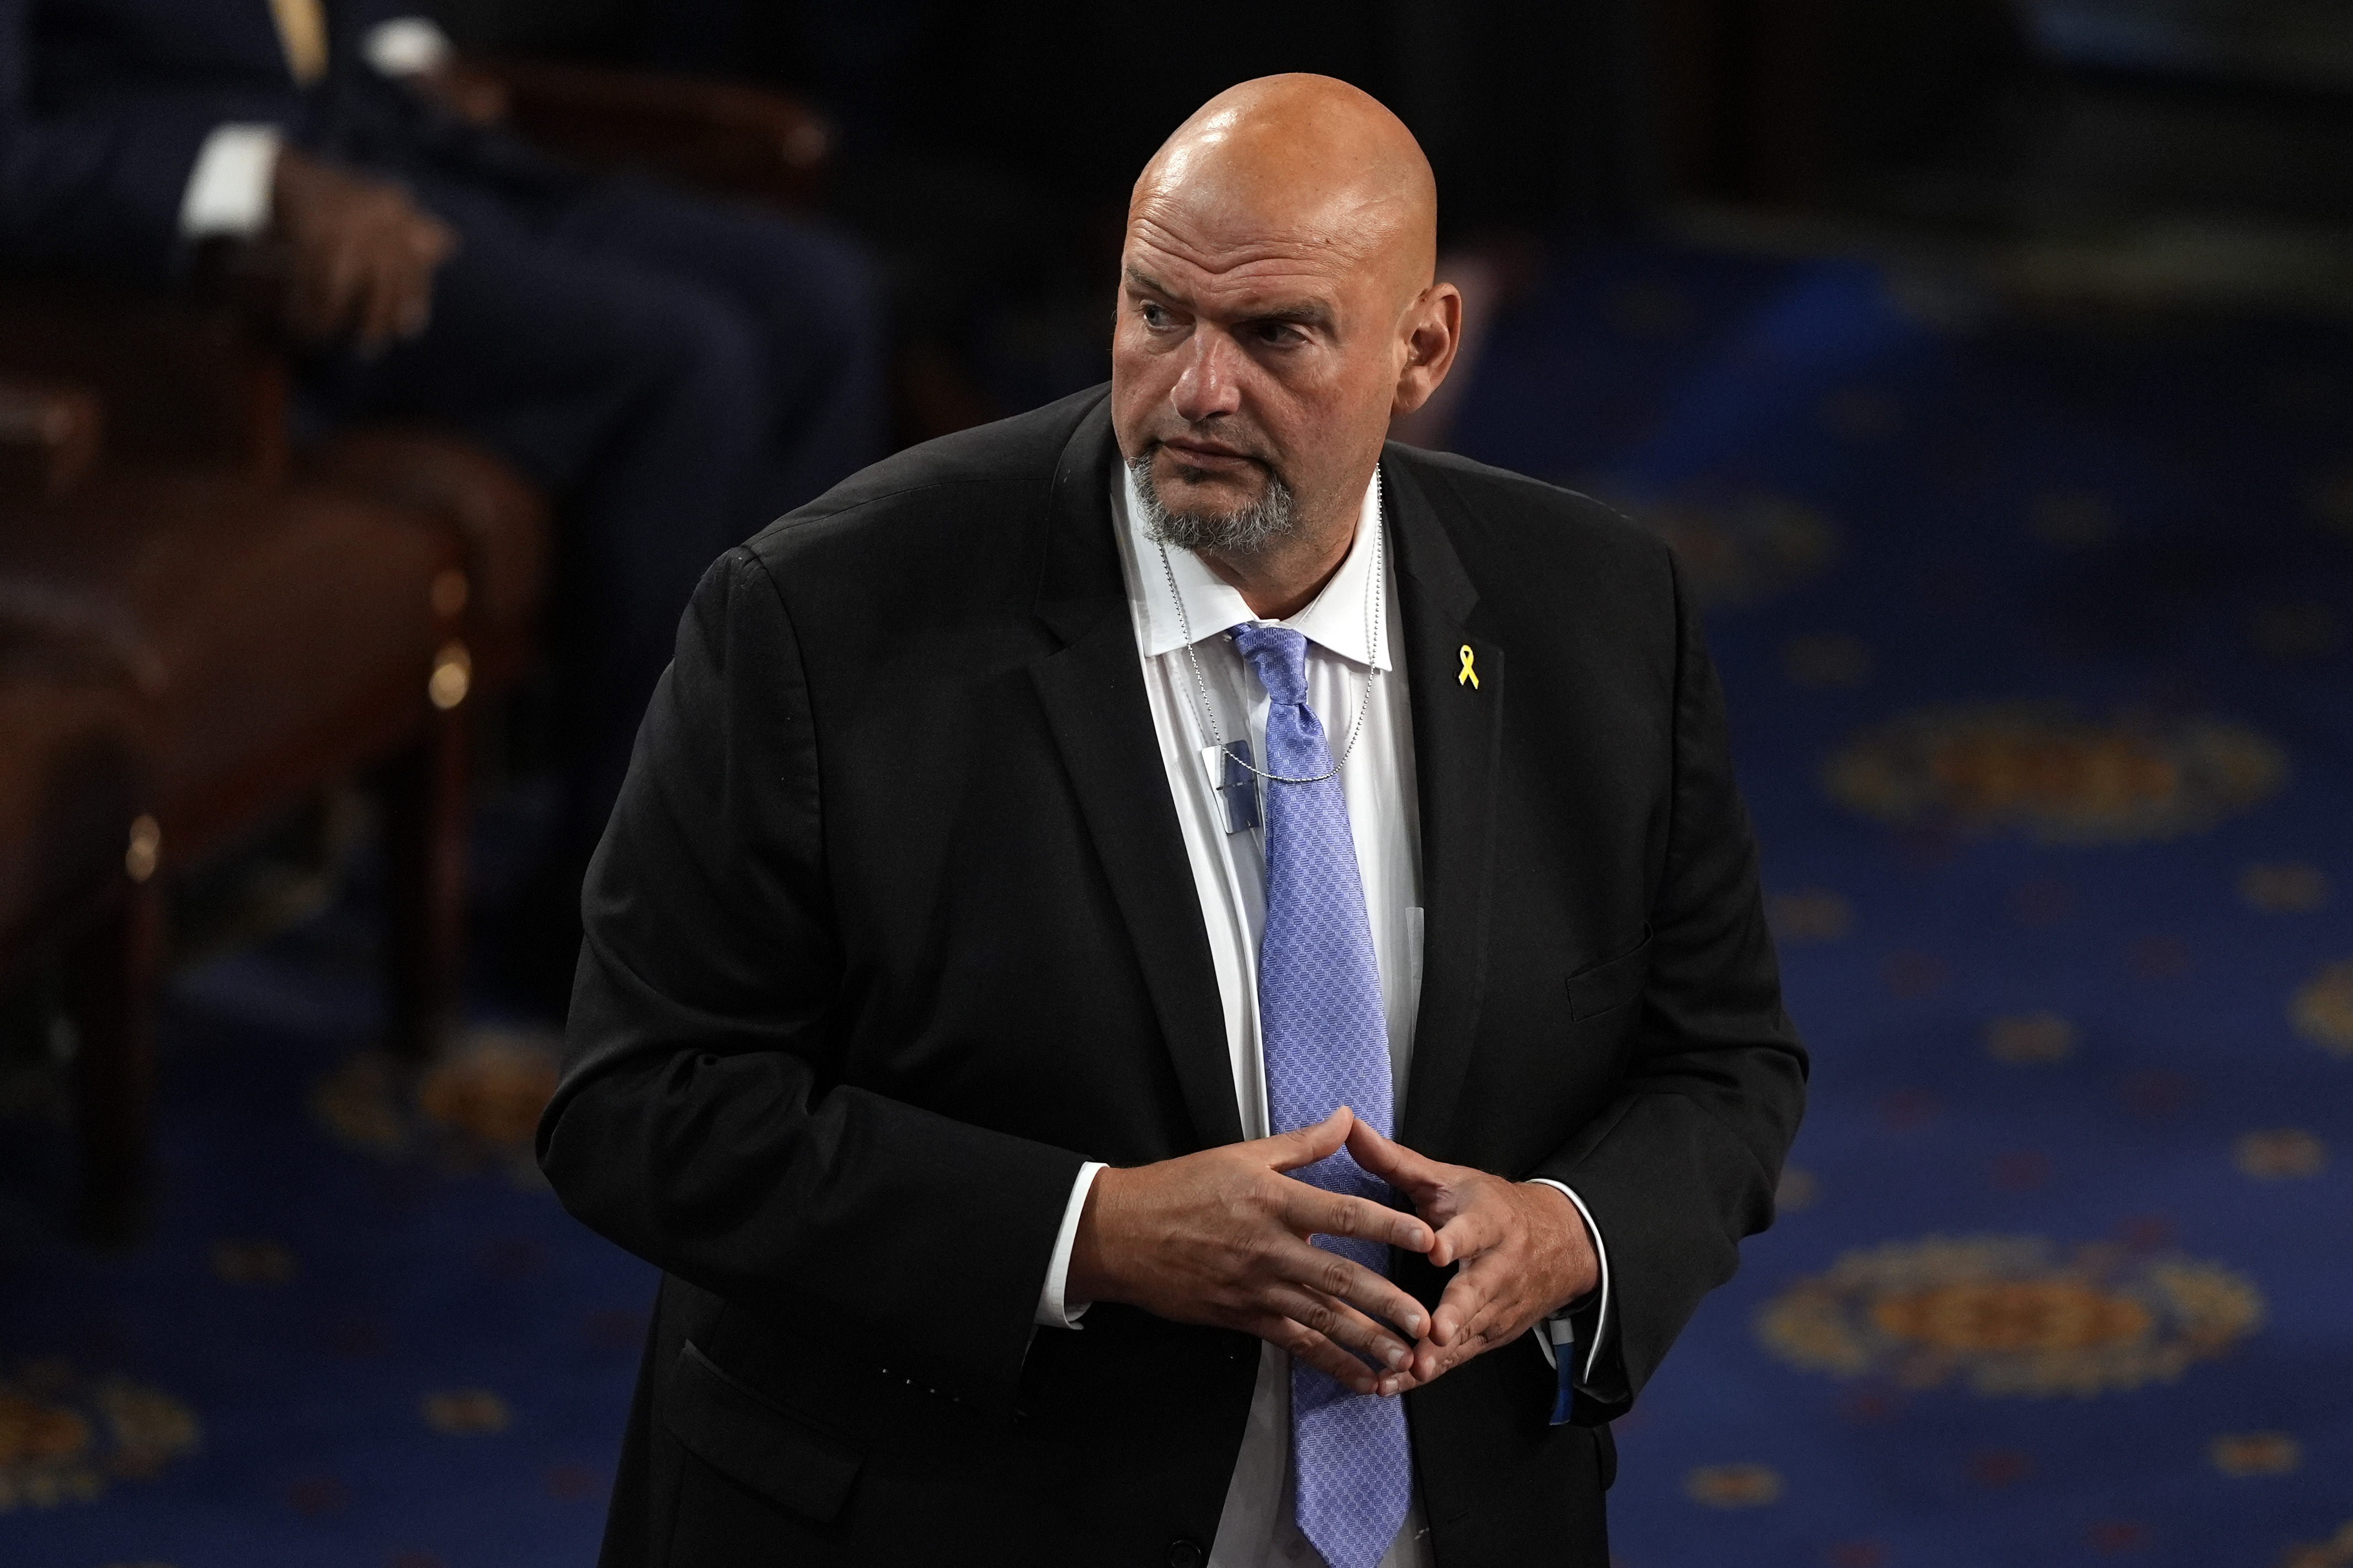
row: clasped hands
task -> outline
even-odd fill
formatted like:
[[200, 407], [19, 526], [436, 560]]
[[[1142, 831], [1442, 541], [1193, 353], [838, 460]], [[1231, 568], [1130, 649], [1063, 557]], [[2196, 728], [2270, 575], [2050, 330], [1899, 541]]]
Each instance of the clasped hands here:
[[[1121, 1301], [1173, 1320], [1240, 1330], [1271, 1342], [1361, 1394], [1401, 1394], [1519, 1335], [1595, 1286], [1599, 1265], [1579, 1213], [1560, 1191], [1430, 1160], [1381, 1134], [1343, 1108], [1316, 1126], [1143, 1166], [1102, 1170], [1090, 1191], [1074, 1239], [1066, 1293], [1072, 1301]], [[1314, 1234], [1357, 1237], [1426, 1255], [1435, 1266], [1460, 1265], [1432, 1311], [1377, 1272], [1309, 1242]], [[1345, 1148], [1360, 1167], [1403, 1193], [1414, 1205], [1409, 1215], [1362, 1198], [1326, 1192], [1285, 1175]]]

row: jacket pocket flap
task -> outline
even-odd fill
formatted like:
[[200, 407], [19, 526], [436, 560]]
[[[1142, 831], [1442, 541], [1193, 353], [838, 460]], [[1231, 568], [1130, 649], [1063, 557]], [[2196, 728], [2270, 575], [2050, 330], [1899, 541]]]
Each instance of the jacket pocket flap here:
[[1648, 977], [1648, 951], [1652, 935], [1647, 924], [1637, 945], [1589, 966], [1567, 979], [1571, 1022], [1581, 1020], [1628, 1004], [1641, 995]]
[[691, 1340], [676, 1360], [664, 1403], [664, 1424], [687, 1449], [728, 1478], [797, 1513], [823, 1523], [838, 1516], [863, 1462], [861, 1456], [807, 1425], [717, 1367]]

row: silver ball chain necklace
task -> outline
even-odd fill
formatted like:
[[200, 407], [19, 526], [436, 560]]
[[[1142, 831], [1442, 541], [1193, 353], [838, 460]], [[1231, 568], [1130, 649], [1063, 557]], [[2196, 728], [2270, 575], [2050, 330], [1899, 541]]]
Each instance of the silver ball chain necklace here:
[[1385, 601], [1385, 531], [1386, 500], [1383, 478], [1377, 467], [1375, 478], [1375, 507], [1372, 570], [1367, 578], [1366, 606], [1366, 671], [1355, 719], [1341, 754], [1328, 772], [1310, 777], [1292, 777], [1261, 770], [1250, 760], [1246, 741], [1231, 748], [1224, 742], [1208, 697], [1205, 676], [1196, 652], [1187, 613], [1176, 582], [1166, 542], [1157, 542], [1165, 579], [1180, 623], [1180, 630], [1196, 684], [1199, 710], [1215, 751], [1259, 779], [1293, 784], [1314, 784], [1335, 777], [1354, 751], [1366, 717], [1376, 668], [1372, 662], [1379, 648]]

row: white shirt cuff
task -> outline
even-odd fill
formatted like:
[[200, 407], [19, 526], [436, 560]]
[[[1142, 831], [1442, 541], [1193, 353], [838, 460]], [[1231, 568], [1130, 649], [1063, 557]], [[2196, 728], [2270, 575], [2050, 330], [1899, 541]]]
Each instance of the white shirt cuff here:
[[1074, 1182], [1054, 1246], [1034, 1317], [1037, 1325], [1070, 1329], [1080, 1328], [1080, 1320], [1092, 1303], [1082, 1302], [1072, 1305], [1066, 1302], [1067, 1279], [1077, 1230], [1092, 1185], [1099, 1173], [1107, 1168], [1103, 1163], [1085, 1162]]
[[271, 216], [274, 172], [282, 137], [276, 125], [225, 122], [210, 132], [201, 146], [187, 185], [179, 216], [179, 230], [185, 238], [197, 239], [217, 236], [250, 238], [268, 227]]
[[424, 16], [406, 16], [387, 19], [368, 29], [361, 40], [361, 56], [377, 74], [395, 79], [427, 74], [445, 67], [456, 50], [450, 39], [436, 23]]
[[[1579, 1382], [1589, 1382], [1609, 1328], [1611, 1298], [1610, 1269], [1606, 1245], [1601, 1231], [1581, 1197], [1566, 1184], [1547, 1178], [1536, 1177], [1530, 1180], [1560, 1192], [1576, 1206], [1588, 1231], [1599, 1261], [1598, 1303], [1593, 1330]], [[1538, 1343], [1548, 1363], [1557, 1365], [1549, 1338], [1540, 1328], [1535, 1331]]]

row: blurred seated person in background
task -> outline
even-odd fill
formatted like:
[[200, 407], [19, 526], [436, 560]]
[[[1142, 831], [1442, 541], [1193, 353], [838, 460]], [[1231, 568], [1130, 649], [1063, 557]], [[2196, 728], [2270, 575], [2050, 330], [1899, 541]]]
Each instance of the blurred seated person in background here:
[[576, 883], [620, 783], [639, 715], [670, 654], [673, 628], [702, 569], [757, 526], [883, 454], [881, 310], [865, 258], [849, 243], [788, 216], [681, 195], [640, 180], [587, 177], [459, 111], [444, 36], [427, 19], [395, 14], [404, 0], [0, 0], [0, 256], [22, 268], [108, 274], [160, 288], [186, 281], [206, 240], [229, 241], [238, 270], [271, 272], [283, 328], [302, 350], [299, 437], [362, 418], [412, 417], [449, 425], [503, 455], [547, 488], [559, 508], [554, 610], [567, 771], [565, 824], [535, 900], [554, 982], [566, 982], [577, 941]]

